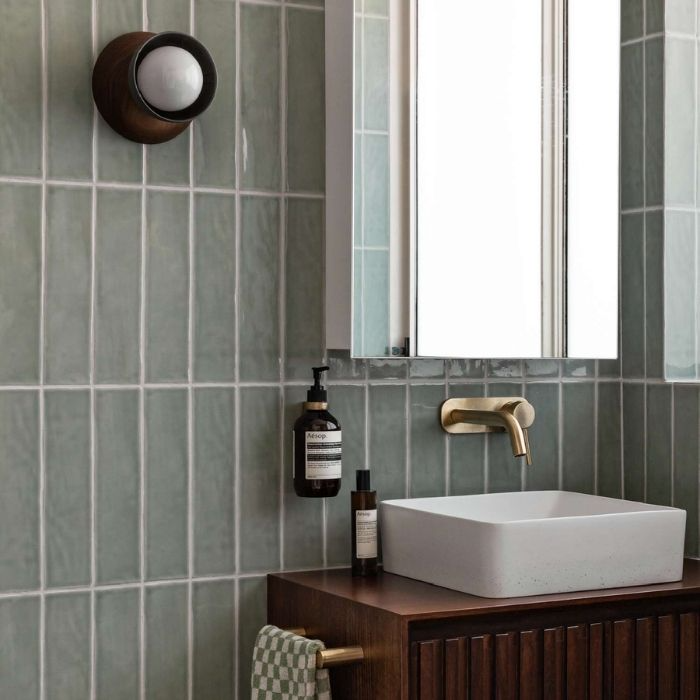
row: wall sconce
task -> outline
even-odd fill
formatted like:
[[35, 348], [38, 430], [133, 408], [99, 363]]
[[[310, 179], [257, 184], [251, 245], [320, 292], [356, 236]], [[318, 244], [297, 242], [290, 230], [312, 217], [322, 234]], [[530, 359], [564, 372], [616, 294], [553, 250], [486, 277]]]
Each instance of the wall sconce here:
[[94, 66], [92, 81], [93, 96], [100, 114], [115, 131], [126, 138], [139, 143], [154, 144], [171, 140], [185, 130], [194, 118], [206, 110], [214, 98], [217, 82], [216, 68], [210, 53], [199, 41], [188, 35], [175, 32], [152, 33], [146, 32], [132, 32], [118, 37], [109, 43], [100, 54]]

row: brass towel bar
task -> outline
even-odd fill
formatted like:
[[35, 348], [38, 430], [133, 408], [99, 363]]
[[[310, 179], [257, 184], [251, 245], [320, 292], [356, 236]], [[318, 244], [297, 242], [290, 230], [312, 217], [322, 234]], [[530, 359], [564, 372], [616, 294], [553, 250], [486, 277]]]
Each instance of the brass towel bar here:
[[[316, 662], [317, 668], [330, 668], [348, 665], [361, 662], [364, 658], [364, 653], [362, 647], [358, 646], [352, 646], [350, 647], [342, 647], [318, 651], [316, 657]], [[285, 630], [300, 636], [307, 636], [306, 628], [293, 628]]]

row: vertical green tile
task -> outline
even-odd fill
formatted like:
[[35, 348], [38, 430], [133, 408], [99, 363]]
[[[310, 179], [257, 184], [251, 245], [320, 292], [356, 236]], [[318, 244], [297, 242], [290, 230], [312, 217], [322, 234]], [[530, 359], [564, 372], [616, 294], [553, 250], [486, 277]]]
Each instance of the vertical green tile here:
[[148, 220], [147, 229], [146, 372], [149, 382], [186, 380], [188, 368], [189, 251], [189, 195], [183, 193], [161, 192], [150, 192], [148, 196]]
[[645, 110], [645, 147], [646, 151], [645, 162], [645, 168], [646, 206], [659, 206], [663, 204], [664, 196], [664, 39], [660, 37], [646, 41], [645, 57], [646, 65]]
[[[302, 412], [302, 403], [306, 398], [306, 389], [302, 387], [286, 387], [285, 392], [284, 419], [283, 429], [284, 441], [284, 464], [283, 468], [284, 486], [284, 569], [323, 567], [323, 499], [296, 497], [293, 485], [293, 434], [290, 429]], [[329, 399], [333, 400], [336, 392], [332, 390]], [[331, 404], [330, 411], [335, 415], [335, 406]]]
[[363, 219], [364, 245], [368, 246], [383, 247], [389, 246], [390, 226], [390, 207], [389, 202], [390, 182], [389, 137], [385, 135], [364, 134], [363, 139], [364, 148], [363, 165], [363, 198], [364, 202]]
[[195, 220], [194, 264], [195, 268], [194, 293], [194, 370], [195, 381], [232, 381], [235, 377], [235, 343], [236, 251], [235, 198], [228, 196], [203, 194], [196, 197]]
[[3, 254], [0, 258], [0, 366], [0, 383], [35, 383], [38, 379], [39, 361], [40, 259], [40, 233], [41, 191], [39, 187], [33, 186], [1, 185], [0, 190], [0, 210], [3, 214], [2, 221]]
[[391, 341], [389, 336], [390, 302], [390, 260], [388, 252], [380, 250], [365, 250], [364, 255], [364, 293], [366, 298], [372, 301], [365, 306], [364, 321], [364, 331], [365, 351], [368, 356], [377, 357], [391, 355]]
[[520, 360], [508, 359], [496, 359], [492, 360], [487, 360], [487, 376], [490, 377], [506, 378], [522, 376], [523, 370], [522, 363]]
[[91, 260], [91, 213], [92, 199], [90, 190], [49, 187], [47, 198], [45, 326], [45, 376], [49, 383], [86, 383], [89, 377], [89, 364]]
[[527, 490], [546, 490], [559, 489], [559, 399], [560, 385], [555, 383], [534, 383], [525, 385], [525, 396], [535, 409], [535, 422], [528, 432], [533, 464], [526, 467], [525, 480]]
[[194, 164], [196, 184], [201, 186], [234, 187], [236, 183], [236, 156], [235, 152], [236, 114], [235, 82], [236, 62], [236, 3], [217, 0], [198, 0], [195, 4], [195, 21], [197, 38], [207, 46], [217, 67], [219, 77], [216, 98], [210, 107], [196, 119], [191, 127], [194, 131]]
[[194, 448], [195, 452], [194, 481], [194, 570], [197, 575], [234, 573], [235, 565], [235, 486], [235, 395], [233, 389], [212, 389], [195, 390], [194, 423]]
[[[326, 499], [326, 521], [327, 561], [330, 566], [346, 564], [350, 562], [351, 545], [350, 528], [350, 519], [347, 495], [354, 488], [356, 469], [365, 467], [365, 449], [366, 445], [365, 432], [365, 386], [332, 386], [329, 393], [331, 411], [340, 421], [343, 433], [342, 476], [341, 492], [337, 498]], [[379, 498], [386, 498], [382, 493]]]
[[694, 152], [695, 144], [695, 96], [696, 90], [695, 67], [695, 41], [673, 37], [665, 37], [665, 116], [665, 199], [667, 205], [693, 206], [695, 202], [694, 174], [696, 157]]
[[562, 438], [564, 447], [563, 456], [563, 489], [590, 494], [594, 493], [595, 447], [595, 426], [594, 422], [595, 406], [595, 387], [593, 383], [563, 384], [563, 433]]
[[438, 418], [440, 406], [445, 399], [445, 385], [414, 385], [409, 388], [411, 413], [411, 462], [410, 497], [444, 496], [446, 492], [446, 480], [445, 459], [446, 439]]
[[346, 380], [347, 379], [363, 379], [366, 375], [367, 365], [364, 359], [358, 359], [350, 357], [349, 351], [339, 350], [329, 350], [327, 360], [330, 370], [327, 376], [330, 382]]
[[46, 2], [48, 91], [47, 118], [48, 140], [47, 164], [49, 176], [55, 178], [88, 179], [92, 177], [92, 150], [90, 146], [92, 138], [93, 102], [90, 88], [93, 59], [91, 41], [91, 0], [68, 0], [64, 2]]
[[486, 361], [477, 359], [473, 360], [465, 359], [450, 359], [445, 362], [450, 379], [463, 378], [479, 379], [484, 378], [487, 364]]
[[147, 390], [145, 398], [146, 444], [146, 575], [150, 580], [187, 575], [188, 471], [188, 450], [187, 391], [169, 390]]
[[139, 361], [141, 250], [141, 195], [137, 192], [101, 190], [98, 194], [97, 209], [96, 256], [95, 344], [95, 368], [97, 381], [133, 383], [139, 379]]
[[[488, 446], [488, 492], [494, 492], [521, 491], [524, 459], [514, 457], [509, 437], [505, 432], [497, 434], [493, 433], [487, 434], [486, 439]], [[487, 385], [488, 396], [520, 396], [522, 392], [521, 384], [507, 383]]]
[[408, 362], [404, 359], [397, 359], [393, 358], [389, 359], [378, 358], [374, 358], [369, 361], [369, 373], [370, 379], [397, 379], [402, 380], [407, 378]]
[[643, 501], [645, 489], [644, 479], [646, 458], [645, 433], [645, 387], [640, 384], [623, 384], [623, 434], [624, 456], [624, 498], [630, 500]]
[[86, 585], [90, 582], [91, 531], [90, 421], [90, 399], [88, 391], [48, 391], [45, 395], [45, 528], [46, 580], [48, 586]]
[[324, 13], [288, 8], [286, 12], [287, 20], [287, 189], [291, 191], [325, 192], [325, 54]]
[[[279, 290], [279, 239], [280, 203], [278, 199], [257, 197], [246, 197], [241, 200], [242, 213], [240, 255], [240, 305], [239, 310], [240, 374], [241, 380], [256, 381], [264, 380], [271, 381], [278, 380], [280, 375]], [[250, 6], [256, 9], [269, 9], [261, 6]]]
[[598, 388], [598, 494], [606, 497], [618, 498], [622, 497], [622, 467], [621, 444], [622, 437], [621, 412], [621, 386], [617, 383], [599, 383]]
[[671, 462], [672, 446], [672, 387], [668, 385], [647, 385], [647, 438], [646, 442], [647, 474], [646, 501], [660, 505], [671, 505], [672, 499], [672, 466]]
[[0, 118], [3, 127], [0, 131], [0, 174], [16, 176], [39, 176], [41, 172], [42, 114], [41, 37], [41, 6], [39, 2], [27, 2], [23, 0], [7, 0], [3, 3], [2, 20], [6, 30], [0, 43], [0, 93], [3, 97]]
[[96, 696], [101, 700], [136, 700], [139, 696], [139, 591], [134, 589], [101, 591], [96, 593], [96, 645], [95, 674]]
[[664, 372], [664, 245], [663, 212], [655, 211], [646, 214], [646, 261], [645, 296], [646, 306], [645, 310], [646, 328], [646, 377], [661, 378]]
[[364, 18], [364, 43], [363, 47], [364, 55], [364, 129], [376, 131], [387, 131], [389, 126], [389, 24], [387, 20]]
[[558, 377], [560, 372], [561, 361], [556, 359], [529, 359], [524, 361], [523, 366], [523, 370], [526, 377]]
[[325, 267], [324, 248], [324, 204], [319, 200], [291, 199], [286, 204], [287, 225], [285, 258], [286, 264], [286, 291], [285, 296], [286, 314], [285, 335], [286, 364], [285, 379], [306, 379], [309, 375], [311, 366], [319, 362], [324, 353], [324, 299], [323, 276], [320, 272]]
[[396, 385], [370, 385], [369, 424], [369, 466], [372, 471], [373, 479], [380, 500], [406, 498], [406, 386]]
[[[101, 117], [98, 123], [97, 139], [98, 157], [98, 178], [103, 181], [141, 182], [142, 178], [142, 160], [143, 146], [128, 140], [114, 132]], [[142, 0], [123, 0], [116, 2], [109, 0], [97, 0], [97, 37], [98, 51], [102, 51], [107, 44], [115, 38], [125, 33], [142, 30]]]
[[233, 697], [235, 684], [234, 671], [235, 642], [234, 635], [234, 581], [221, 581], [219, 582], [195, 583], [193, 587], [193, 698], [205, 700], [228, 700]]
[[563, 360], [563, 376], [577, 378], [588, 378], [590, 379], [595, 378], [596, 367], [595, 360], [590, 360], [575, 358]]
[[242, 572], [255, 572], [279, 568], [280, 552], [279, 513], [280, 503], [280, 447], [278, 437], [280, 429], [280, 394], [277, 388], [250, 388], [240, 390], [241, 429], [240, 468], [240, 506], [241, 510], [239, 538], [240, 546], [240, 564]]
[[363, 250], [356, 248], [353, 251], [352, 287], [352, 333], [351, 348], [352, 354], [359, 357], [366, 356], [364, 340], [364, 317], [365, 313], [364, 298], [364, 269]]
[[445, 360], [439, 359], [414, 359], [409, 362], [409, 376], [412, 378], [437, 379], [445, 378], [446, 364]]
[[621, 287], [621, 352], [623, 377], [637, 377], [644, 376], [644, 330], [645, 326], [644, 311], [644, 220], [642, 214], [622, 215], [621, 238], [622, 272]]
[[643, 46], [641, 42], [621, 48], [621, 148], [620, 152], [621, 184], [621, 208], [626, 209], [640, 207], [644, 205], [644, 134], [643, 121], [644, 117], [643, 90]]
[[[147, 178], [149, 183], [166, 184], [189, 184], [189, 155], [190, 129], [169, 142], [148, 146], [146, 150], [147, 160]], [[148, 14], [148, 29], [153, 32], [174, 31], [190, 34], [190, 0], [148, 0], [147, 8]]]
[[239, 697], [246, 698], [250, 689], [250, 681], [252, 653], [258, 631], [266, 622], [266, 583], [264, 577], [240, 580], [239, 585], [239, 620], [238, 653], [239, 670], [238, 677]]
[[627, 41], [637, 38], [642, 37], [644, 33], [644, 2], [647, 0], [622, 0], [621, 5], [621, 41]]
[[675, 385], [673, 389], [674, 399], [674, 466], [673, 470], [674, 480], [674, 506], [685, 509], [687, 513], [685, 551], [688, 556], [698, 557], [698, 461], [700, 456], [698, 431], [699, 419], [699, 391], [697, 386]]
[[46, 600], [46, 644], [45, 673], [46, 700], [84, 700], [90, 696], [90, 597], [87, 593], [75, 594], [48, 596]]
[[662, 32], [664, 30], [665, 22], [665, 0], [646, 0], [646, 33], [650, 34]]
[[39, 597], [0, 600], [0, 697], [20, 700], [39, 700]]
[[38, 397], [35, 391], [22, 392], [0, 392], [0, 483], [4, 484], [0, 492], [0, 590], [23, 590], [35, 588], [39, 583], [39, 514], [38, 510], [39, 464]]
[[186, 700], [188, 693], [187, 689], [188, 603], [187, 587], [183, 585], [148, 588], [145, 593], [146, 641], [146, 694], [149, 700]]
[[[484, 468], [485, 456], [485, 436], [453, 435], [448, 435], [448, 446], [450, 462], [449, 485], [449, 495], [467, 495], [479, 493], [483, 493], [485, 489], [485, 472]], [[466, 385], [450, 384], [449, 389], [449, 398], [460, 398], [483, 397], [485, 388], [483, 384], [472, 384]]]
[[100, 391], [96, 393], [96, 470], [97, 492], [96, 515], [97, 561], [97, 580], [102, 583], [135, 580], [139, 578], [139, 517], [140, 485], [139, 452], [139, 397], [137, 391], [126, 390], [122, 391]]
[[249, 189], [262, 189], [278, 191], [281, 185], [280, 132], [280, 21], [281, 11], [280, 7], [242, 4], [240, 12], [241, 60], [241, 84], [240, 91], [241, 109], [242, 187]]

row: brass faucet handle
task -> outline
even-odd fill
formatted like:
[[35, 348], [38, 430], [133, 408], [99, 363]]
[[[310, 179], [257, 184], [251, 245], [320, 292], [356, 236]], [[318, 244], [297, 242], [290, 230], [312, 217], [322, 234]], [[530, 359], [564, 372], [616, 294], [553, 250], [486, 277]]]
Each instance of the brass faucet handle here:
[[517, 399], [506, 403], [502, 406], [501, 410], [510, 412], [522, 427], [525, 430], [534, 424], [535, 417], [535, 409], [529, 402], [524, 399]]

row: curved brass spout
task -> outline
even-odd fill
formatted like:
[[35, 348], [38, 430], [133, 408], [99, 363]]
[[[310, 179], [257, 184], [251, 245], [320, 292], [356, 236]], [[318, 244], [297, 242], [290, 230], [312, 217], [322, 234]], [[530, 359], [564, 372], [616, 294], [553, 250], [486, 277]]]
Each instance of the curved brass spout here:
[[528, 466], [532, 463], [527, 430], [533, 423], [535, 414], [534, 409], [524, 398], [490, 398], [476, 399], [450, 399], [444, 403], [441, 412], [441, 422], [444, 430], [453, 433], [506, 431], [509, 435], [514, 456], [525, 456]]

